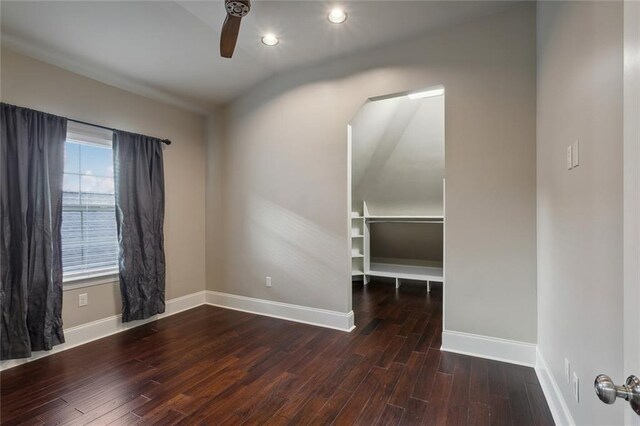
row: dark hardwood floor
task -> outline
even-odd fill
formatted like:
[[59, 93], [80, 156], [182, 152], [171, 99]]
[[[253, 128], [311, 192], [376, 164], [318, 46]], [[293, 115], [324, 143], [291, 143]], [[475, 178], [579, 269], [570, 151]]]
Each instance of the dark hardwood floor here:
[[398, 291], [390, 284], [373, 283], [366, 287], [354, 286], [353, 298], [357, 327], [352, 334], [208, 306], [200, 307], [2, 372], [0, 376], [1, 398], [1, 419], [3, 424], [288, 424], [361, 424], [547, 425], [553, 422], [533, 369], [440, 351], [442, 311], [442, 292], [435, 289], [428, 295], [423, 287], [403, 285]]

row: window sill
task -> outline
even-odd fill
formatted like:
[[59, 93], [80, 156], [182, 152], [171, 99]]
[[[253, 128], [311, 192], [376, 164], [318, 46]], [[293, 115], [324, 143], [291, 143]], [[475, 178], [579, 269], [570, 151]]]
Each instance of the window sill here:
[[69, 291], [89, 287], [107, 284], [115, 283], [119, 282], [119, 276], [117, 272], [111, 272], [106, 274], [100, 275], [96, 275], [89, 277], [76, 277], [63, 279], [63, 291]]

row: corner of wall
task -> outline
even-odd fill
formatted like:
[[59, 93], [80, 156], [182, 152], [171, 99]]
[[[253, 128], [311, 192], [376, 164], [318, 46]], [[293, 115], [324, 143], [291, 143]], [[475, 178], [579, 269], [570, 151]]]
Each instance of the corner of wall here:
[[224, 275], [224, 252], [221, 248], [224, 244], [224, 234], [222, 202], [223, 196], [223, 171], [224, 165], [222, 159], [223, 154], [224, 122], [225, 114], [222, 108], [212, 111], [206, 118], [205, 132], [206, 152], [206, 182], [205, 195], [206, 199], [205, 206], [206, 211], [205, 218], [205, 281], [203, 290], [216, 290], [216, 280], [220, 280]]

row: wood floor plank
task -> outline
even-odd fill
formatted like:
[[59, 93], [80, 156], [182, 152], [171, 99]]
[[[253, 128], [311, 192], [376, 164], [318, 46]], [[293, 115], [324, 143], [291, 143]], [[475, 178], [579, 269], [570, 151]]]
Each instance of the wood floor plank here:
[[554, 424], [552, 415], [548, 406], [542, 390], [539, 383], [532, 383], [528, 382], [526, 387], [532, 414], [533, 424], [543, 426], [548, 426]]
[[468, 408], [468, 413], [467, 424], [471, 426], [490, 426], [490, 410], [489, 405], [484, 404], [476, 402], [470, 402]]
[[425, 416], [427, 411], [427, 403], [424, 401], [412, 398], [410, 398], [406, 408], [400, 422], [401, 425], [417, 425], [421, 424], [425, 420]]
[[406, 337], [402, 346], [393, 361], [402, 364], [406, 364], [411, 354], [415, 349], [421, 337], [419, 334], [411, 333]]
[[327, 400], [327, 402], [320, 409], [310, 421], [313, 425], [324, 425], [331, 424], [352, 396], [353, 393], [340, 388], [338, 388]]
[[373, 393], [360, 415], [356, 420], [355, 424], [366, 426], [375, 424], [385, 408], [390, 397], [398, 381], [399, 377], [405, 365], [395, 363], [386, 370], [375, 367], [374, 368], [380, 377], [379, 386]]
[[455, 425], [460, 424], [465, 424], [468, 419], [468, 411], [470, 403], [470, 379], [471, 359], [468, 357], [457, 357], [454, 369], [450, 395], [448, 399], [448, 404], [447, 423]]
[[419, 373], [426, 358], [426, 354], [415, 352], [413, 352], [409, 358], [404, 370], [400, 377], [398, 382], [390, 399], [389, 403], [399, 407], [406, 408], [409, 399], [413, 391]]
[[516, 366], [508, 364], [504, 365], [507, 370], [507, 385], [509, 401], [511, 410], [512, 422], [519, 425], [534, 425], [533, 417], [526, 388], [526, 383], [522, 374], [520, 366]]
[[442, 323], [442, 291], [437, 289], [428, 294], [424, 286], [406, 284], [396, 291], [388, 282], [373, 281], [367, 286], [355, 285], [353, 295], [356, 329], [349, 333], [209, 306], [202, 306], [136, 328], [31, 362], [0, 373], [0, 419], [2, 424], [100, 424], [214, 424], [395, 425], [399, 424], [552, 425], [553, 421], [533, 369], [459, 355], [440, 351]]
[[510, 403], [508, 398], [504, 398], [497, 396], [492, 395], [490, 398], [490, 424], [493, 426], [504, 426], [512, 424]]
[[439, 372], [437, 372], [435, 376], [433, 385], [427, 405], [427, 411], [425, 417], [432, 424], [444, 425], [448, 423], [449, 408], [451, 403], [455, 404], [455, 401], [450, 398], [453, 384], [453, 375]]
[[404, 409], [403, 408], [387, 404], [378, 420], [377, 419], [376, 425], [385, 426], [394, 426], [400, 424], [400, 422], [404, 413]]
[[402, 347], [406, 341], [406, 337], [396, 335], [392, 337], [389, 344], [376, 364], [378, 366], [384, 368], [388, 368], [391, 364]]
[[430, 395], [433, 387], [441, 355], [440, 351], [433, 350], [429, 350], [426, 355], [425, 360], [418, 374], [411, 396], [413, 398], [428, 401]]
[[478, 358], [472, 358], [470, 361], [469, 392], [469, 401], [489, 406], [490, 391], [489, 380], [488, 365], [488, 361]]
[[354, 391], [352, 396], [337, 416], [334, 422], [335, 425], [353, 425], [371, 397], [378, 389], [381, 385], [382, 381], [381, 369], [371, 369], [360, 385]]

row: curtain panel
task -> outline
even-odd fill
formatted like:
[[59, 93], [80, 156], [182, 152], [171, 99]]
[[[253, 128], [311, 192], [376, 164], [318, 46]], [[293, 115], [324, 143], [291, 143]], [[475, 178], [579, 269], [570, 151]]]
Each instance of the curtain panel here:
[[119, 254], [120, 284], [122, 299], [122, 322], [144, 319], [165, 311], [165, 261], [163, 228], [164, 218], [164, 178], [162, 140], [141, 135], [115, 130], [113, 136], [113, 145], [116, 209], [116, 215], [120, 253]]
[[61, 240], [63, 173], [67, 120], [61, 117], [2, 103], [0, 109], [0, 300], [1, 311], [0, 332], [0, 356], [1, 360], [29, 357], [33, 351], [50, 350], [53, 346], [64, 342], [62, 318], [62, 275]]

